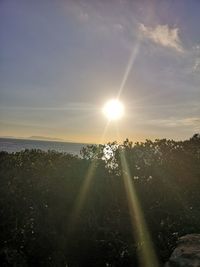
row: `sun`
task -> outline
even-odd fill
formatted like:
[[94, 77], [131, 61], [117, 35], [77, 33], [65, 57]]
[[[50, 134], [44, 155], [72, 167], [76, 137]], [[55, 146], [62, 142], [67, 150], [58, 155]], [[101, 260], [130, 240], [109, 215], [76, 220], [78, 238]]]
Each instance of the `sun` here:
[[116, 99], [111, 99], [113, 100], [110, 100], [104, 105], [102, 110], [104, 115], [110, 120], [119, 120], [124, 114], [124, 106], [122, 102]]

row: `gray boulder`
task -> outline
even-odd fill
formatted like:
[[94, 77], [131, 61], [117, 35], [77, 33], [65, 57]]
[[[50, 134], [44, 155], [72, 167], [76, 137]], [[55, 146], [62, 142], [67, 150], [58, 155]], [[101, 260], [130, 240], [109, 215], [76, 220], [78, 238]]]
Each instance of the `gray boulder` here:
[[182, 237], [178, 240], [177, 246], [173, 252], [169, 260], [165, 265], [165, 267], [200, 267], [200, 234], [189, 234]]

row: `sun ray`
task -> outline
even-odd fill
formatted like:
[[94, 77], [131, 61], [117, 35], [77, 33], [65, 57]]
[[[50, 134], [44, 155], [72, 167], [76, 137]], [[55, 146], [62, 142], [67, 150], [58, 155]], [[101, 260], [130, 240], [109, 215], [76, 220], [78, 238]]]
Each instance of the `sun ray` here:
[[91, 185], [92, 179], [95, 173], [96, 168], [98, 163], [97, 161], [93, 160], [90, 165], [88, 169], [87, 173], [82, 184], [80, 191], [76, 200], [73, 208], [69, 218], [68, 225], [68, 233], [73, 233], [78, 223], [78, 219], [81, 212]]
[[[70, 230], [75, 227], [78, 217], [83, 207], [85, 200], [90, 188], [93, 176], [94, 176], [97, 165], [97, 161], [92, 161], [80, 191], [71, 214], [69, 221], [68, 229]], [[126, 70], [121, 83], [117, 97], [118, 100], [124, 88], [126, 82], [128, 78], [130, 72], [139, 49], [139, 43], [137, 43], [134, 48], [130, 57]], [[104, 128], [101, 138], [100, 143], [103, 143], [105, 138], [106, 133], [110, 123], [110, 119], [108, 121]]]
[[138, 257], [140, 264], [140, 266], [145, 267], [158, 267], [159, 265], [153, 246], [150, 235], [141, 209], [134, 185], [132, 181], [129, 169], [124, 152], [125, 151], [121, 151], [120, 154], [121, 163], [122, 167], [122, 174], [125, 188], [127, 196], [129, 208], [133, 229], [133, 233], [136, 238], [139, 245], [140, 245], [140, 249], [138, 249]]
[[122, 79], [122, 81], [120, 85], [117, 97], [119, 99], [126, 83], [129, 76], [131, 70], [135, 61], [137, 55], [139, 51], [139, 42], [138, 40], [134, 47], [130, 56], [130, 58], [127, 65], [124, 75]]
[[105, 126], [101, 136], [99, 144], [104, 144], [105, 142], [105, 138], [108, 128], [110, 124], [110, 121], [108, 120]]
[[[77, 198], [75, 201], [75, 203], [71, 213], [69, 217], [68, 226], [68, 231], [69, 235], [71, 232], [72, 234], [75, 229], [78, 222], [78, 218], [81, 212], [85, 202], [87, 196], [91, 186], [92, 180], [95, 174], [96, 169], [98, 165], [98, 161], [94, 159], [92, 159], [90, 164], [86, 175]], [[110, 123], [108, 120], [104, 128], [102, 135], [101, 134], [100, 144], [104, 143], [104, 139], [108, 128]]]

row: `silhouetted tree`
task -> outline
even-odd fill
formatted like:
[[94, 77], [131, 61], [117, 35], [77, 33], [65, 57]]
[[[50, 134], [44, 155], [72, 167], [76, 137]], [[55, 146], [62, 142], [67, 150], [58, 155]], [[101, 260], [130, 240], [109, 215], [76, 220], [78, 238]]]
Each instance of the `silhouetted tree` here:
[[[122, 177], [125, 170], [121, 160], [122, 152], [125, 157], [133, 185], [141, 205], [143, 213], [156, 248], [156, 252], [161, 263], [167, 259], [178, 237], [187, 233], [200, 232], [200, 211], [199, 207], [200, 199], [200, 135], [196, 134], [187, 141], [159, 140], [134, 143], [127, 139], [120, 145], [114, 142], [103, 145], [92, 145], [84, 147], [81, 151], [81, 157], [53, 151], [44, 152], [40, 150], [26, 150], [15, 153], [0, 152], [0, 256], [1, 266], [67, 266], [71, 267], [98, 266], [138, 266], [137, 259], [137, 253], [141, 246], [135, 238], [131, 223], [127, 197]], [[80, 199], [81, 194], [85, 196]]]

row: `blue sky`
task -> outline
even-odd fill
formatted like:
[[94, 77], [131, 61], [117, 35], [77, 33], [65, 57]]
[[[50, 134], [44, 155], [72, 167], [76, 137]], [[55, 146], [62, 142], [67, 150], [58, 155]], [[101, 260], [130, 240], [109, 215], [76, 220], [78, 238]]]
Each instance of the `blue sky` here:
[[[122, 140], [128, 137], [134, 141], [138, 140], [160, 138], [185, 139], [200, 131], [200, 7], [200, 1], [196, 0], [186, 1], [160, 1], [152, 0], [132, 1], [126, 0], [104, 1], [30, 0], [1, 0], [0, 5], [0, 121], [0, 136], [14, 136], [18, 137], [39, 136], [53, 137], [80, 142], [98, 142], [112, 140]], [[105, 101], [118, 95], [121, 87], [120, 99], [124, 102], [126, 111], [124, 118], [117, 122], [113, 122], [106, 128], [107, 122], [101, 112], [101, 108]]]

